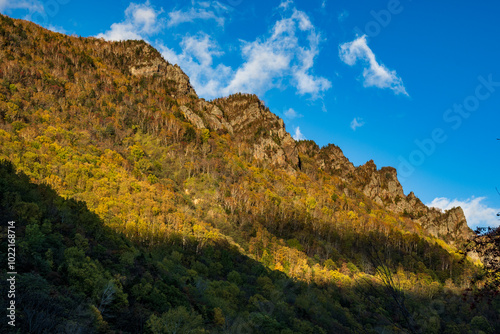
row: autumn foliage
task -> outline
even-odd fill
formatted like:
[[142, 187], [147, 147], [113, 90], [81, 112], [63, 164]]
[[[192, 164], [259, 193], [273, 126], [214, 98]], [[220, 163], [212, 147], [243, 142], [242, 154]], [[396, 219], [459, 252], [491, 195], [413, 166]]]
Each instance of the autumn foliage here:
[[[251, 134], [243, 138], [223, 130], [197, 129], [179, 109], [184, 105], [194, 105], [198, 98], [179, 89], [178, 83], [158, 75], [133, 76], [129, 67], [161, 56], [143, 41], [109, 42], [93, 38], [72, 37], [50, 32], [33, 24], [0, 15], [0, 214], [3, 230], [8, 219], [18, 221], [21, 294], [20, 323], [24, 332], [221, 333], [253, 332], [278, 333], [377, 333], [381, 332], [486, 333], [500, 330], [499, 303], [477, 305], [472, 311], [462, 294], [471, 294], [471, 276], [479, 270], [471, 261], [462, 259], [456, 248], [431, 235], [412, 219], [387, 211], [332, 171], [325, 171], [301, 153], [301, 168], [286, 169], [255, 158], [252, 152], [253, 137], [264, 135], [266, 124], [255, 124]], [[394, 299], [384, 293], [386, 287], [379, 266], [387, 267], [413, 321], [411, 327], [394, 308]], [[255, 97], [240, 94], [228, 98], [244, 102]], [[223, 110], [225, 99], [214, 101]], [[373, 262], [374, 254], [382, 263]]]

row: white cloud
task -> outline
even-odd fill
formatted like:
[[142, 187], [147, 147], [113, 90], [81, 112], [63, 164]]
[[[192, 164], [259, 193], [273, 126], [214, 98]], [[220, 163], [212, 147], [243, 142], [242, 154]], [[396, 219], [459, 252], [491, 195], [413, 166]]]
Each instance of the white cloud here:
[[290, 108], [284, 112], [284, 116], [289, 119], [293, 119], [302, 117], [303, 115], [300, 114], [295, 111], [294, 109]]
[[397, 94], [401, 94], [408, 95], [401, 79], [394, 70], [390, 70], [384, 65], [377, 62], [375, 55], [372, 50], [368, 47], [365, 34], [351, 42], [348, 42], [340, 45], [339, 54], [341, 60], [349, 66], [354, 66], [358, 61], [362, 63], [364, 67], [363, 73], [364, 83], [364, 87], [372, 87], [372, 86], [384, 89], [388, 88], [392, 90]]
[[111, 25], [111, 29], [104, 33], [97, 34], [98, 38], [115, 41], [132, 39], [137, 40], [143, 39], [156, 33], [163, 27], [163, 20], [158, 17], [164, 10], [155, 10], [150, 4], [148, 0], [145, 4], [139, 4], [131, 3], [125, 11], [125, 21], [118, 23], [114, 23]]
[[23, 18], [23, 19], [34, 22], [42, 26], [51, 31], [64, 34], [68, 34], [68, 31], [61, 27], [50, 24], [50, 17], [54, 17], [59, 12], [59, 5], [48, 1], [32, 0], [0, 0], [0, 13], [9, 14], [13, 10], [18, 10], [27, 11], [27, 14]]
[[311, 31], [308, 37], [309, 43], [309, 49], [299, 47], [298, 52], [298, 58], [300, 63], [293, 68], [293, 74], [299, 94], [310, 94], [314, 96], [318, 95], [320, 92], [328, 90], [331, 86], [330, 81], [325, 78], [319, 77], [315, 77], [309, 73], [310, 69], [314, 66], [314, 59], [319, 53], [318, 46], [321, 38], [314, 32], [314, 29], [307, 17], [301, 17], [299, 27], [303, 31]]
[[242, 53], [246, 61], [237, 70], [235, 74], [222, 94], [227, 95], [238, 92], [243, 92], [260, 94], [275, 86], [279, 85], [278, 79], [282, 78], [285, 71], [289, 69], [292, 55], [282, 50], [272, 41], [261, 42], [259, 39], [251, 43], [244, 43], [242, 49]]
[[70, 33], [63, 28], [63, 27], [51, 25], [49, 23], [49, 25], [45, 27], [47, 29], [57, 33], [65, 34], [69, 34]]
[[164, 45], [157, 45], [160, 51], [165, 59], [172, 63], [178, 64], [189, 76], [192, 84], [200, 96], [217, 97], [221, 95], [222, 85], [232, 74], [231, 68], [221, 64], [214, 66], [213, 59], [223, 54], [218, 45], [211, 37], [204, 33], [200, 33], [194, 36], [185, 36], [182, 40], [180, 44], [182, 52], [178, 54], [176, 52]]
[[436, 198], [430, 203], [425, 205], [431, 207], [435, 207], [444, 210], [448, 210], [454, 207], [460, 206], [464, 211], [469, 226], [473, 229], [480, 227], [496, 227], [500, 225], [500, 221], [496, 215], [500, 212], [500, 208], [492, 208], [481, 202], [487, 198], [483, 197], [474, 197], [467, 199], [464, 201], [460, 201], [456, 199], [451, 200], [447, 198], [441, 197], [440, 198]]
[[192, 1], [192, 7], [185, 11], [179, 10], [174, 10], [168, 14], [169, 18], [167, 25], [169, 27], [176, 26], [183, 23], [192, 22], [195, 20], [214, 20], [219, 26], [223, 26], [225, 22], [225, 18], [221, 14], [228, 11], [230, 9], [222, 4], [216, 1], [210, 2], [204, 2]]
[[21, 9], [28, 10], [31, 12], [43, 12], [44, 10], [43, 6], [40, 1], [36, 0], [0, 0], [0, 11], [3, 12], [7, 10], [16, 9]]
[[245, 62], [236, 71], [228, 86], [224, 90], [225, 95], [237, 92], [244, 92], [260, 94], [274, 87], [281, 87], [287, 79], [297, 90], [300, 95], [309, 94], [316, 99], [322, 92], [328, 90], [332, 85], [326, 78], [314, 76], [311, 72], [314, 65], [314, 59], [319, 53], [319, 44], [321, 40], [309, 18], [304, 12], [295, 9], [287, 10], [293, 2], [288, 1], [281, 3], [280, 7], [291, 13], [276, 22], [270, 31], [268, 38], [258, 39], [252, 42], [243, 42], [242, 53]]
[[[275, 87], [282, 88], [288, 85], [294, 86], [300, 95], [309, 94], [314, 98], [319, 97], [322, 92], [330, 88], [331, 84], [327, 79], [315, 76], [311, 73], [314, 65], [314, 59], [319, 53], [320, 36], [316, 33], [313, 25], [306, 14], [293, 8], [284, 11], [284, 17], [276, 22], [270, 30], [267, 37], [257, 39], [251, 42], [242, 41], [241, 50], [244, 62], [235, 70], [222, 64], [215, 66], [213, 60], [222, 55], [217, 42], [203, 33], [193, 37], [184, 38], [181, 44], [182, 52], [178, 54], [172, 49], [165, 46], [160, 47], [165, 58], [171, 62], [177, 63], [191, 77], [193, 85], [201, 97], [213, 98], [238, 92], [261, 94]], [[280, 8], [289, 8], [294, 2], [289, 1], [281, 3]]]
[[350, 124], [351, 129], [354, 131], [359, 127], [361, 127], [366, 123], [362, 121], [362, 118], [357, 117], [353, 119]]
[[293, 0], [285, 0], [280, 3], [279, 8], [281, 8], [285, 10], [287, 10], [291, 4], [292, 6], [293, 4]]
[[297, 141], [302, 140], [306, 140], [306, 137], [301, 133], [300, 128], [301, 127], [296, 127], [295, 130], [295, 132], [292, 137], [293, 137], [293, 139]]

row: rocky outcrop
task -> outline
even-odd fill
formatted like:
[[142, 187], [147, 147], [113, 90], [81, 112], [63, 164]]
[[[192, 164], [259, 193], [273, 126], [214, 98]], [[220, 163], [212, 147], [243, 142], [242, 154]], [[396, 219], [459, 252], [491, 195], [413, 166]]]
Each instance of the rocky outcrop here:
[[158, 58], [148, 61], [141, 62], [131, 66], [129, 69], [131, 74], [135, 76], [151, 76], [155, 74], [159, 74], [165, 71], [168, 65], [165, 60]]
[[454, 208], [445, 212], [435, 208], [430, 208], [425, 205], [411, 192], [406, 196], [401, 185], [398, 180], [396, 168], [386, 167], [378, 169], [372, 159], [363, 165], [356, 167], [346, 158], [340, 148], [331, 144], [320, 149], [317, 144], [312, 141], [301, 141], [296, 145], [301, 158], [301, 166], [304, 171], [310, 169], [315, 170], [319, 168], [324, 170], [330, 174], [338, 176], [344, 183], [343, 192], [349, 197], [359, 197], [359, 191], [376, 204], [385, 209], [412, 220], [418, 223], [429, 233], [450, 243], [458, 242], [469, 239], [473, 234], [472, 230], [468, 227], [462, 208]]
[[223, 111], [225, 118], [232, 128], [235, 137], [239, 140], [245, 141], [253, 145], [254, 158], [258, 160], [266, 160], [275, 165], [286, 168], [296, 168], [299, 164], [299, 158], [295, 140], [291, 136], [286, 130], [283, 120], [271, 112], [257, 96], [248, 94], [238, 94], [215, 100], [212, 102]]
[[216, 105], [212, 103], [207, 102], [203, 100], [199, 100], [197, 103], [198, 110], [201, 110], [204, 118], [208, 128], [215, 131], [219, 131], [224, 130], [232, 134], [234, 133], [232, 125], [227, 121], [221, 109]]
[[422, 216], [419, 220], [422, 226], [430, 233], [446, 241], [450, 242], [467, 240], [474, 235], [473, 231], [468, 227], [465, 215], [461, 207], [456, 207], [444, 212], [440, 211], [439, 209], [433, 208], [428, 209], [424, 216]]
[[185, 95], [190, 95], [196, 98], [198, 97], [193, 87], [191, 86], [189, 78], [181, 69], [178, 65], [172, 65], [168, 63], [166, 70], [164, 74], [167, 79], [175, 82], [176, 86], [178, 92]]
[[160, 53], [149, 45], [138, 42], [134, 52], [141, 55], [140, 56], [141, 61], [133, 61], [129, 68], [130, 73], [135, 76], [148, 76], [159, 75], [164, 77], [173, 83], [178, 94], [197, 97], [197, 95], [193, 87], [191, 86], [189, 78], [181, 69], [178, 65], [173, 65], [169, 63], [162, 57]]
[[201, 117], [194, 113], [192, 110], [185, 106], [181, 106], [179, 109], [183, 114], [186, 119], [195, 127], [199, 129], [206, 129], [205, 125]]
[[227, 121], [224, 117], [223, 112], [215, 105], [207, 102], [203, 100], [198, 100], [193, 111], [188, 105], [182, 105], [179, 109], [183, 115], [195, 128], [200, 129], [208, 129], [212, 131], [226, 131], [231, 134], [233, 134], [233, 129], [231, 125]]
[[444, 240], [451, 243], [462, 240], [466, 240], [472, 236], [473, 232], [467, 225], [466, 219], [462, 209], [458, 207], [442, 212], [438, 209], [434, 208], [430, 208], [425, 205], [411, 192], [406, 196], [403, 191], [403, 189], [397, 178], [397, 170], [391, 167], [383, 167], [379, 171], [372, 160], [355, 169], [354, 175], [351, 177], [352, 183], [374, 202], [388, 210], [412, 219], [421, 224], [421, 226], [431, 234]]
[[376, 166], [372, 159], [365, 164], [356, 168], [352, 177], [355, 184], [364, 194], [378, 204], [385, 207], [390, 210], [397, 213], [402, 213], [405, 208], [401, 208], [401, 200], [405, 197], [402, 186], [400, 184], [397, 179], [397, 171], [391, 167], [385, 167], [378, 171]]
[[332, 174], [340, 176], [344, 178], [352, 174], [355, 169], [354, 165], [345, 157], [341, 149], [337, 146], [333, 144], [330, 144], [326, 146], [321, 148], [319, 152], [318, 159], [319, 167]]

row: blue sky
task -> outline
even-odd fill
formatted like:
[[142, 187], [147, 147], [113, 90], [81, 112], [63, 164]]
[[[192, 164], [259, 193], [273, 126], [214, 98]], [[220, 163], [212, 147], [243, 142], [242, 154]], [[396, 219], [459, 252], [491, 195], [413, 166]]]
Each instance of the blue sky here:
[[500, 196], [494, 188], [500, 186], [498, 170], [500, 147], [499, 111], [500, 103], [500, 25], [496, 23], [500, 10], [500, 4], [494, 1], [468, 1], [354, 0], [265, 1], [255, 0], [186, 1], [151, 1], [0, 0], [0, 11], [13, 17], [29, 19], [55, 31], [83, 36], [96, 36], [108, 39], [144, 39], [161, 51], [168, 61], [179, 64], [190, 77], [198, 94], [208, 100], [240, 91], [258, 94], [274, 112], [284, 119], [288, 130], [294, 137], [314, 140], [321, 146], [331, 142], [338, 145], [356, 166], [373, 159], [378, 167], [395, 166], [406, 193], [413, 191], [426, 203], [445, 208], [459, 204], [465, 209], [470, 226], [499, 225], [495, 215], [500, 209]]

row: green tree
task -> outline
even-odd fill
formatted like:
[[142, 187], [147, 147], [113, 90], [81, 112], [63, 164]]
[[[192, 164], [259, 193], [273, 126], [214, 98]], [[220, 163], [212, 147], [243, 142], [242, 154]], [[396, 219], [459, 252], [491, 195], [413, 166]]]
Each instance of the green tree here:
[[147, 322], [147, 326], [153, 334], [202, 334], [207, 332], [203, 328], [203, 321], [202, 316], [193, 311], [188, 311], [183, 305], [174, 309], [172, 309], [158, 317], [157, 315], [153, 314]]
[[470, 325], [471, 329], [475, 332], [473, 333], [479, 333], [483, 332], [484, 333], [489, 334], [494, 332], [493, 329], [486, 318], [483, 316], [476, 316], [471, 320]]

